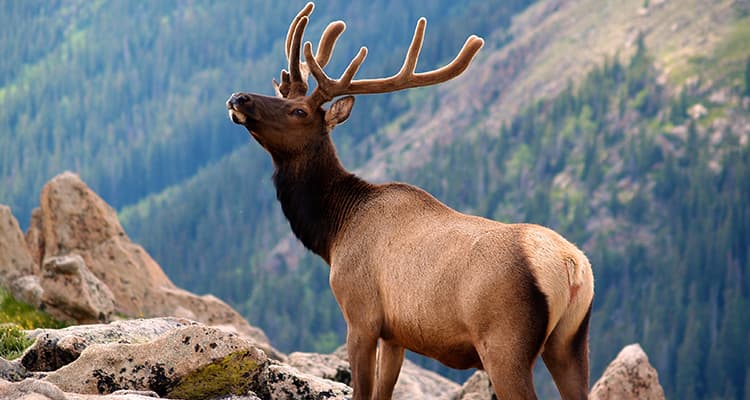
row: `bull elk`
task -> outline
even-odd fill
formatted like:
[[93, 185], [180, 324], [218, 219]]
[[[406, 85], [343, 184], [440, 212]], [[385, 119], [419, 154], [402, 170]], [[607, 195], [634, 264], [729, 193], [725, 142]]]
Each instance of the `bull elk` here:
[[[454, 60], [447, 65], [429, 72], [415, 73], [427, 21], [420, 19], [400, 72], [388, 78], [356, 80], [352, 79], [367, 55], [363, 46], [339, 79], [332, 79], [323, 71], [345, 26], [340, 20], [327, 25], [314, 55], [310, 41], [300, 45], [314, 4], [308, 3], [291, 23], [285, 44], [289, 70], [282, 70], [280, 82], [274, 81], [277, 97], [234, 92], [226, 103], [232, 121], [246, 127], [252, 137], [271, 155], [275, 169], [273, 180], [281, 207], [299, 241], [330, 265], [330, 286], [347, 323], [346, 343], [353, 376], [354, 399], [390, 399], [407, 349], [431, 357], [454, 369], [478, 368], [486, 370], [497, 394], [504, 399], [534, 399], [532, 368], [540, 353], [564, 399], [586, 399], [589, 381], [588, 330], [593, 294], [593, 277], [589, 261], [577, 247], [552, 230], [534, 224], [506, 224], [454, 211], [420, 188], [402, 183], [371, 184], [346, 171], [338, 158], [330, 135], [334, 127], [348, 119], [354, 103], [354, 94], [373, 94], [438, 84], [462, 74], [484, 43], [480, 37], [470, 36]], [[316, 88], [307, 96], [309, 74], [318, 82]], [[337, 98], [327, 110], [321, 106]]]

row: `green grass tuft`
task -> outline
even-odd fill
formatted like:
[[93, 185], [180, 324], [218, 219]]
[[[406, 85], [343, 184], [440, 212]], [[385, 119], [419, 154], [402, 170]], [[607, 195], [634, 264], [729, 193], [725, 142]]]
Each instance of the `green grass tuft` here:
[[12, 324], [4, 324], [0, 326], [0, 357], [9, 360], [14, 359], [22, 355], [25, 349], [33, 344], [33, 340], [29, 339], [18, 325]]
[[4, 289], [0, 289], [0, 323], [10, 323], [16, 325], [22, 329], [51, 328], [57, 329], [64, 328], [66, 324], [55, 319], [45, 312], [38, 310], [32, 306], [16, 299]]

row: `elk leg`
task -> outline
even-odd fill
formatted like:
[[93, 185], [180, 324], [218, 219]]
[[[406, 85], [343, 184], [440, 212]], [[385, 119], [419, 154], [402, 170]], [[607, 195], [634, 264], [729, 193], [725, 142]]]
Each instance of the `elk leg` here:
[[481, 340], [477, 350], [483, 365], [490, 378], [493, 387], [499, 399], [518, 399], [537, 400], [533, 384], [533, 366], [540, 350], [536, 345], [528, 340], [530, 333], [522, 330], [511, 331], [495, 329], [493, 333]]
[[350, 328], [347, 335], [347, 349], [352, 372], [352, 384], [354, 391], [353, 400], [370, 400], [372, 396], [373, 386], [375, 378], [375, 363], [377, 343], [377, 337], [368, 333], [359, 332]]
[[547, 342], [542, 357], [556, 384], [563, 400], [586, 399], [588, 394], [589, 378], [589, 364], [588, 333], [590, 309], [578, 327], [576, 331], [569, 333], [560, 331], [559, 327], [554, 330]]
[[398, 344], [381, 339], [378, 351], [377, 362], [377, 371], [375, 399], [382, 399], [387, 400], [391, 399], [395, 385], [397, 381], [404, 357], [404, 348]]

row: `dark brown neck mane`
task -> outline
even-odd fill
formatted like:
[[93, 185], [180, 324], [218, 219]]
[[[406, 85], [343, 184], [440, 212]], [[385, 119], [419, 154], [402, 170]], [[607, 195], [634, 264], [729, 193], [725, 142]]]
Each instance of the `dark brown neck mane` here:
[[372, 195], [375, 187], [345, 170], [337, 156], [330, 136], [326, 136], [313, 146], [317, 148], [307, 150], [304, 156], [289, 160], [285, 159], [274, 159], [275, 169], [273, 179], [277, 192], [277, 197], [294, 233], [306, 247], [317, 254], [330, 264], [330, 251], [336, 236], [358, 207]]

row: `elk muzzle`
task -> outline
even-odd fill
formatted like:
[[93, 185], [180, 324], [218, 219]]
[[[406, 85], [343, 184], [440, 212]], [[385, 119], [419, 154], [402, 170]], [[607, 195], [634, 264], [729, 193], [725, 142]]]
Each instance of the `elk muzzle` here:
[[259, 119], [252, 95], [241, 93], [233, 93], [226, 102], [226, 106], [228, 110], [230, 119], [237, 124], [245, 125], [252, 120], [257, 120]]

